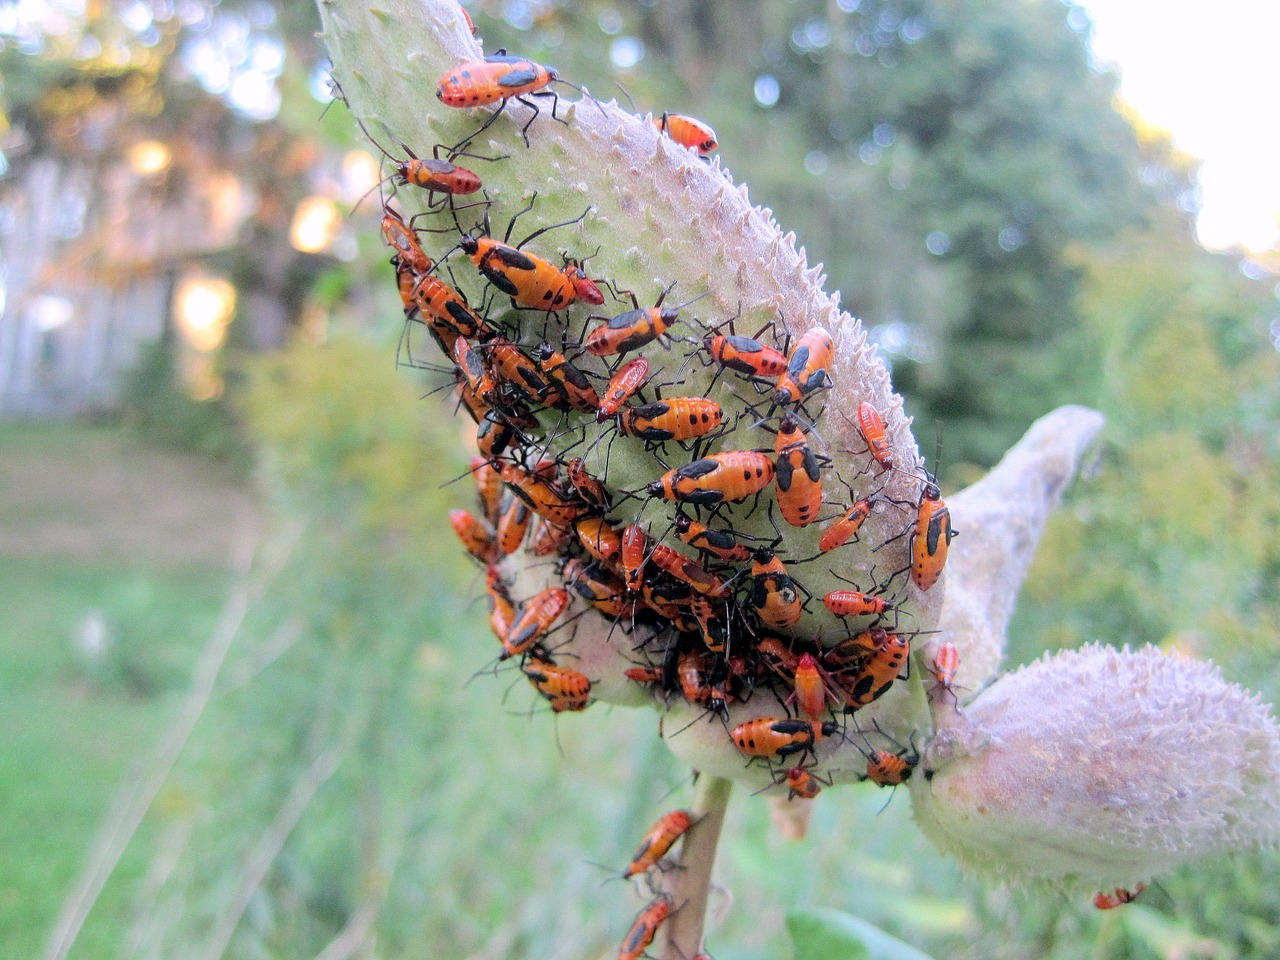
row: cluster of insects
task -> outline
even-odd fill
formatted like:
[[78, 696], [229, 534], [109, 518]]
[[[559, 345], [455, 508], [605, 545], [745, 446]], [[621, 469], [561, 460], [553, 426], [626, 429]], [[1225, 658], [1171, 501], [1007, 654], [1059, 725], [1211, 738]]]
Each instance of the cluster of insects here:
[[[899, 785], [912, 774], [916, 751], [873, 749], [853, 715], [882, 697], [907, 670], [914, 634], [901, 628], [908, 583], [922, 593], [938, 583], [954, 535], [948, 509], [932, 476], [898, 462], [882, 414], [869, 400], [837, 412], [857, 434], [864, 468], [855, 476], [840, 476], [821, 436], [828, 392], [839, 374], [835, 338], [818, 325], [793, 338], [774, 317], [751, 337], [735, 332], [736, 316], [711, 325], [668, 301], [674, 283], [655, 294], [653, 305], [591, 273], [591, 256], [548, 253], [537, 240], [591, 216], [542, 227], [513, 244], [512, 230], [538, 199], [512, 215], [501, 241], [490, 232], [492, 208], [481, 176], [457, 161], [501, 162], [469, 147], [515, 101], [532, 109], [519, 132], [523, 141], [541, 114], [534, 98], [551, 98], [550, 121], [559, 121], [556, 70], [501, 51], [441, 76], [436, 93], [442, 105], [460, 109], [498, 105], [478, 129], [455, 145], [435, 145], [422, 159], [404, 144], [399, 158], [372, 139], [394, 166], [391, 195], [383, 198], [382, 226], [407, 320], [403, 348], [410, 364], [440, 371], [475, 426], [475, 510], [453, 510], [450, 523], [467, 552], [482, 568], [497, 665], [514, 664], [554, 712], [585, 710], [600, 679], [579, 669], [567, 641], [583, 617], [602, 618], [633, 663], [624, 678], [660, 700], [682, 699], [719, 724], [745, 763], [762, 764], [790, 799], [811, 800], [828, 782], [817, 769], [816, 745], [833, 736], [865, 746], [866, 778], [882, 785]], [[806, 569], [831, 570], [871, 517], [898, 529], [872, 550], [905, 539], [907, 564], [872, 582], [814, 596], [805, 585]], [[676, 810], [656, 823], [624, 876], [647, 878], [692, 823], [689, 813]], [[677, 905], [657, 890], [622, 942], [619, 960], [639, 958]], [[666, 112], [652, 121], [659, 133], [703, 158], [718, 146], [712, 129], [693, 118]], [[555, 585], [521, 596], [507, 560], [522, 550], [555, 568]], [[651, 465], [641, 483], [630, 490], [608, 475], [616, 444], [635, 463]], [[958, 659], [954, 646], [939, 644], [932, 659], [933, 683], [952, 691]], [[789, 530], [820, 529], [812, 557], [789, 556]], [[400, 187], [424, 191], [425, 211], [406, 219], [393, 202]], [[767, 705], [752, 719], [730, 724], [730, 708], [766, 691]], [[912, 481], [915, 497], [892, 499], [884, 492], [891, 475]], [[429, 360], [414, 355], [413, 340], [424, 330], [440, 351]], [[474, 295], [468, 298], [452, 268], [469, 260]], [[698, 395], [671, 395], [694, 379], [706, 383]], [[462, 219], [473, 206], [484, 213], [468, 230]], [[818, 632], [801, 624], [805, 616], [826, 618]]]

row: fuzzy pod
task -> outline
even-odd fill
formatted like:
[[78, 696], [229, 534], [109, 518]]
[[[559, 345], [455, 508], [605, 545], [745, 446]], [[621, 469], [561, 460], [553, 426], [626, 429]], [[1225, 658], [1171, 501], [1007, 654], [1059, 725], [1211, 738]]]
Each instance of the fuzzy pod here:
[[975, 874], [1016, 885], [1042, 885], [1085, 893], [1134, 885], [1193, 860], [1276, 845], [1280, 838], [1280, 729], [1262, 699], [1224, 680], [1212, 664], [1168, 655], [1150, 646], [1134, 652], [1097, 645], [1047, 656], [1000, 679], [973, 701], [962, 716], [925, 746], [920, 768], [910, 783], [915, 819], [932, 842]]

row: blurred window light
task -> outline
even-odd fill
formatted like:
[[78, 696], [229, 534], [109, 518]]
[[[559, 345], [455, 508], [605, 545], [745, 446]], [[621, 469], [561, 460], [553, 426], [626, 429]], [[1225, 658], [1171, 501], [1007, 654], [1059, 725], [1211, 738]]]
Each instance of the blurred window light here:
[[47, 333], [64, 325], [74, 317], [75, 311], [74, 305], [70, 300], [56, 295], [45, 294], [36, 296], [30, 299], [27, 306], [27, 314], [32, 324], [42, 333]]
[[290, 228], [290, 242], [295, 249], [305, 253], [318, 253], [327, 249], [332, 243], [342, 224], [342, 217], [335, 203], [328, 198], [314, 195], [302, 200], [296, 209]]
[[235, 309], [236, 295], [234, 286], [227, 279], [190, 273], [180, 281], [175, 297], [175, 314], [178, 327], [187, 343], [199, 351], [208, 352], [215, 350], [222, 342]]
[[600, 13], [598, 20], [598, 25], [601, 31], [608, 35], [615, 35], [621, 31], [623, 24], [623, 20], [621, 14], [615, 9], [609, 9]]
[[629, 69], [635, 66], [645, 58], [645, 46], [642, 40], [635, 37], [625, 36], [617, 39], [610, 45], [610, 59], [612, 64], [616, 69], [623, 70]]
[[776, 104], [780, 95], [780, 86], [778, 80], [772, 74], [761, 74], [756, 78], [754, 86], [754, 95], [759, 107], [770, 108]]
[[133, 171], [140, 176], [151, 176], [162, 172], [170, 165], [172, 158], [171, 152], [165, 144], [155, 140], [146, 140], [134, 144], [128, 151], [128, 162]]

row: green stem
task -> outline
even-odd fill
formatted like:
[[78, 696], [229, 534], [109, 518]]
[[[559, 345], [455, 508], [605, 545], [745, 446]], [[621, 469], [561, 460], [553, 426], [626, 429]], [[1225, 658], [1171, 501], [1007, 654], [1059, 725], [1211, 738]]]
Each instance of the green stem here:
[[733, 785], [730, 779], [704, 775], [698, 781], [691, 811], [695, 823], [683, 839], [680, 858], [669, 892], [676, 909], [666, 924], [666, 941], [661, 960], [691, 960], [701, 949], [711, 876], [719, 840]]

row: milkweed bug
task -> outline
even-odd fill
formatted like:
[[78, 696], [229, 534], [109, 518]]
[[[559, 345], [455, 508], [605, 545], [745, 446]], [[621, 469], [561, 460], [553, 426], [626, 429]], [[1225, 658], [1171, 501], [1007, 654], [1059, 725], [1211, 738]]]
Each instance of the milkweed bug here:
[[759, 548], [753, 555], [750, 577], [751, 581], [749, 603], [761, 623], [770, 629], [787, 630], [801, 619], [803, 603], [800, 597], [801, 587], [787, 572], [784, 564], [770, 548]]
[[737, 749], [746, 756], [766, 758], [784, 758], [797, 753], [812, 753], [814, 746], [824, 738], [834, 735], [840, 729], [835, 722], [771, 717], [761, 717], [740, 724], [734, 728], [730, 735]]
[[[550, 230], [580, 222], [592, 208], [588, 207], [581, 216], [573, 220], [540, 228], [515, 247], [506, 241], [498, 241], [487, 235], [487, 230], [481, 234], [463, 234], [458, 245], [490, 283], [519, 306], [550, 312], [559, 311], [571, 305], [577, 298], [576, 286], [563, 270], [544, 258], [522, 249], [525, 243]], [[532, 208], [535, 194], [529, 206], [513, 217], [508, 228], [508, 241], [511, 227], [519, 216]]]
[[486, 591], [490, 613], [489, 622], [492, 630], [499, 640], [505, 643], [511, 624], [514, 620], [516, 613], [515, 605], [510, 593], [508, 585], [496, 566], [491, 564], [486, 568]]
[[503, 649], [500, 660], [525, 653], [550, 630], [552, 626], [568, 606], [569, 596], [565, 588], [553, 587], [542, 591], [521, 605], [503, 643]]
[[786, 784], [788, 788], [788, 800], [798, 797], [802, 799], [812, 800], [820, 793], [822, 786], [832, 786], [832, 779], [823, 778], [800, 766], [788, 769], [781, 780], [776, 782]]
[[1111, 893], [1101, 892], [1095, 895], [1093, 902], [1096, 909], [1103, 910], [1109, 910], [1133, 902], [1145, 888], [1145, 884], [1138, 882], [1132, 891], [1124, 888], [1117, 888]]
[[537, 106], [526, 95], [547, 95], [552, 97], [552, 118], [560, 120], [556, 113], [558, 98], [554, 92], [541, 92], [553, 82], [562, 82], [555, 68], [539, 64], [526, 58], [507, 55], [505, 50], [499, 49], [495, 54], [478, 61], [470, 61], [462, 64], [442, 76], [437, 85], [436, 96], [446, 106], [461, 108], [481, 106], [500, 102], [500, 106], [477, 131], [461, 141], [455, 151], [488, 128], [505, 109], [509, 101], [514, 99], [531, 109], [533, 114], [521, 129], [522, 138], [529, 147], [528, 130], [539, 114]]
[[647, 494], [651, 497], [699, 505], [712, 505], [723, 502], [736, 502], [746, 499], [766, 488], [773, 479], [775, 471], [773, 462], [767, 454], [754, 451], [731, 451], [709, 456], [671, 470], [645, 488]]
[[515, 443], [517, 432], [506, 416], [491, 407], [485, 413], [477, 425], [476, 437], [477, 447], [481, 455], [488, 461], [494, 461]]
[[774, 396], [774, 405], [798, 402], [811, 393], [832, 384], [831, 368], [834, 346], [833, 337], [824, 329], [815, 326], [803, 335], [792, 350], [786, 371], [779, 381]]
[[955, 679], [959, 666], [960, 656], [957, 647], [949, 642], [944, 642], [937, 647], [932, 663], [934, 676], [938, 687], [943, 690], [954, 694]]
[[534, 535], [533, 544], [533, 552], [535, 556], [544, 557], [559, 553], [574, 534], [570, 528], [539, 518], [539, 525]]
[[568, 500], [559, 493], [550, 481], [526, 470], [512, 462], [504, 460], [499, 463], [499, 470], [503, 480], [516, 496], [520, 498], [545, 520], [565, 527], [589, 512], [586, 506]]
[[513, 495], [508, 494], [508, 504], [501, 514], [497, 528], [497, 542], [500, 552], [505, 555], [513, 554], [519, 549], [527, 534], [532, 516], [532, 511], [528, 505]]
[[595, 412], [599, 409], [601, 401], [596, 391], [584, 373], [566, 359], [564, 355], [554, 350], [550, 343], [545, 341], [538, 347], [534, 358], [543, 374], [548, 378], [556, 394], [556, 398], [551, 403], [556, 409], [565, 410], [573, 409], [585, 412]]
[[465, 509], [450, 510], [449, 518], [452, 528], [465, 548], [474, 558], [487, 565], [497, 556], [497, 546], [494, 536], [485, 523]]
[[639, 406], [623, 408], [616, 416], [617, 431], [623, 436], [636, 437], [652, 443], [661, 443], [669, 440], [682, 441], [704, 436], [721, 425], [723, 418], [722, 407], [715, 401], [701, 397], [676, 397]]
[[950, 542], [958, 534], [951, 526], [949, 509], [946, 505], [936, 484], [931, 481], [926, 483], [921, 495], [911, 546], [912, 561], [910, 569], [911, 579], [920, 590], [927, 591], [936, 583], [946, 562]]
[[596, 421], [602, 423], [611, 417], [615, 416], [623, 404], [640, 388], [649, 369], [649, 361], [642, 357], [636, 357], [624, 364], [615, 371], [606, 388], [604, 398], [599, 404]]
[[787, 358], [776, 349], [762, 343], [758, 339], [737, 335], [710, 334], [703, 339], [704, 348], [710, 357], [723, 367], [741, 373], [754, 380], [770, 379], [779, 376], [787, 370]]
[[784, 520], [792, 526], [804, 527], [816, 520], [822, 504], [821, 469], [819, 459], [810, 446], [795, 417], [788, 415], [781, 420], [776, 439], [776, 473], [777, 501]]
[[663, 544], [655, 544], [648, 553], [647, 558], [655, 566], [688, 586], [697, 593], [722, 599], [728, 595], [728, 589], [721, 579], [710, 573], [694, 561], [687, 558], [672, 548]]
[[667, 287], [652, 308], [639, 308], [637, 299], [631, 294], [634, 309], [610, 318], [594, 315], [588, 319], [606, 320], [604, 324], [591, 331], [583, 342], [588, 352], [600, 357], [624, 354], [656, 340], [663, 336], [669, 327], [677, 321], [680, 307], [663, 308], [662, 304], [672, 287]]
[[625, 589], [630, 594], [638, 593], [641, 589], [647, 539], [642, 527], [634, 523], [627, 526], [623, 532], [621, 558]]
[[823, 598], [824, 605], [833, 615], [841, 617], [881, 616], [893, 608], [893, 604], [884, 598], [853, 590], [838, 590], [827, 593]]
[[549, 702], [554, 712], [583, 711], [590, 703], [591, 682], [587, 676], [577, 671], [557, 666], [549, 661], [530, 657], [522, 665], [523, 672], [540, 695]]
[[819, 719], [825, 713], [828, 699], [838, 707], [843, 706], [843, 699], [831, 690], [815, 657], [811, 654], [803, 653], [795, 664], [793, 676], [793, 692], [787, 699], [786, 703], [794, 702], [801, 712], [813, 719]]
[[690, 611], [698, 623], [703, 639], [704, 644], [711, 653], [724, 653], [729, 639], [732, 612], [723, 605], [718, 605], [708, 596], [700, 594], [692, 598], [690, 605]]
[[568, 589], [606, 616], [615, 619], [625, 615], [635, 615], [635, 601], [627, 599], [623, 582], [599, 563], [584, 564], [576, 558], [570, 558], [563, 564], [562, 575]]
[[700, 156], [707, 156], [717, 148], [718, 144], [714, 130], [704, 122], [689, 116], [671, 113], [664, 111], [660, 118], [653, 118], [653, 124], [660, 133], [664, 133], [682, 146], [695, 151]]
[[591, 508], [602, 513], [607, 512], [610, 506], [610, 497], [604, 485], [587, 471], [584, 461], [580, 458], [571, 458], [565, 466], [566, 475], [578, 498]]
[[451, 337], [479, 338], [494, 331], [486, 321], [473, 311], [460, 294], [433, 274], [425, 274], [418, 277], [411, 294], [411, 302], [421, 315], [421, 321], [438, 332], [443, 330]]
[[[885, 423], [878, 410], [871, 403], [864, 401], [858, 404], [856, 415], [856, 424], [873, 458], [886, 471], [893, 470], [892, 451], [887, 436]], [[848, 422], [848, 416], [841, 413]]]
[[506, 404], [513, 402], [534, 407], [542, 406], [555, 390], [549, 379], [532, 359], [506, 337], [492, 336], [479, 348], [488, 354], [489, 368], [496, 380], [500, 396]]
[[586, 275], [582, 262], [574, 259], [567, 259], [562, 271], [572, 284], [578, 299], [586, 303], [597, 306], [604, 304], [604, 296], [594, 281]]
[[867, 779], [881, 786], [897, 786], [909, 779], [913, 771], [917, 758], [909, 759], [901, 755], [874, 748], [868, 756], [866, 769]]
[[843, 515], [828, 526], [819, 539], [818, 546], [820, 553], [827, 553], [855, 539], [859, 530], [871, 513], [873, 500], [865, 499], [859, 501], [849, 508]]
[[743, 563], [751, 559], [752, 551], [744, 545], [738, 543], [732, 534], [725, 531], [712, 529], [682, 513], [677, 513], [674, 522], [674, 528], [677, 536], [681, 541], [723, 561]]
[[474, 457], [469, 464], [477, 490], [477, 496], [487, 521], [495, 526], [499, 519], [502, 482], [497, 470], [489, 460], [483, 457]]
[[877, 628], [869, 631], [869, 637], [874, 646], [870, 656], [847, 681], [841, 681], [849, 695], [845, 708], [845, 712], [853, 712], [872, 703], [886, 692], [899, 677], [907, 663], [910, 651], [910, 643], [905, 637]]
[[710, 710], [719, 714], [727, 719], [727, 707], [729, 700], [723, 681], [715, 682], [711, 681], [711, 669], [703, 653], [686, 652], [679, 656], [677, 664], [677, 674], [682, 694], [689, 704], [705, 704]]
[[645, 837], [622, 876], [626, 879], [647, 872], [656, 865], [680, 837], [688, 831], [692, 824], [692, 819], [687, 810], [677, 810], [665, 814], [655, 822]]
[[393, 263], [402, 264], [408, 268], [407, 274], [411, 281], [416, 283], [417, 275], [425, 274], [432, 269], [434, 262], [423, 250], [412, 227], [406, 223], [398, 212], [392, 208], [384, 205], [384, 215], [381, 222], [381, 231], [384, 242], [394, 250]]
[[449, 195], [468, 195], [479, 191], [482, 186], [481, 178], [471, 170], [439, 158], [440, 146], [435, 147], [432, 158], [419, 158], [406, 144], [400, 144], [409, 159], [397, 159], [373, 137], [360, 119], [356, 117], [356, 122], [369, 140], [392, 164], [395, 170], [394, 177], [398, 185], [412, 185], [427, 190], [429, 194], [428, 205], [434, 203], [430, 197], [437, 193]]
[[667, 895], [663, 894], [655, 898], [637, 914], [630, 929], [623, 939], [617, 956], [619, 960], [638, 960], [652, 943], [659, 928], [671, 914], [673, 907], [671, 899]]
[[587, 552], [600, 561], [610, 566], [614, 566], [620, 563], [622, 558], [622, 534], [607, 521], [598, 517], [584, 517], [574, 522], [574, 529], [580, 543]]

